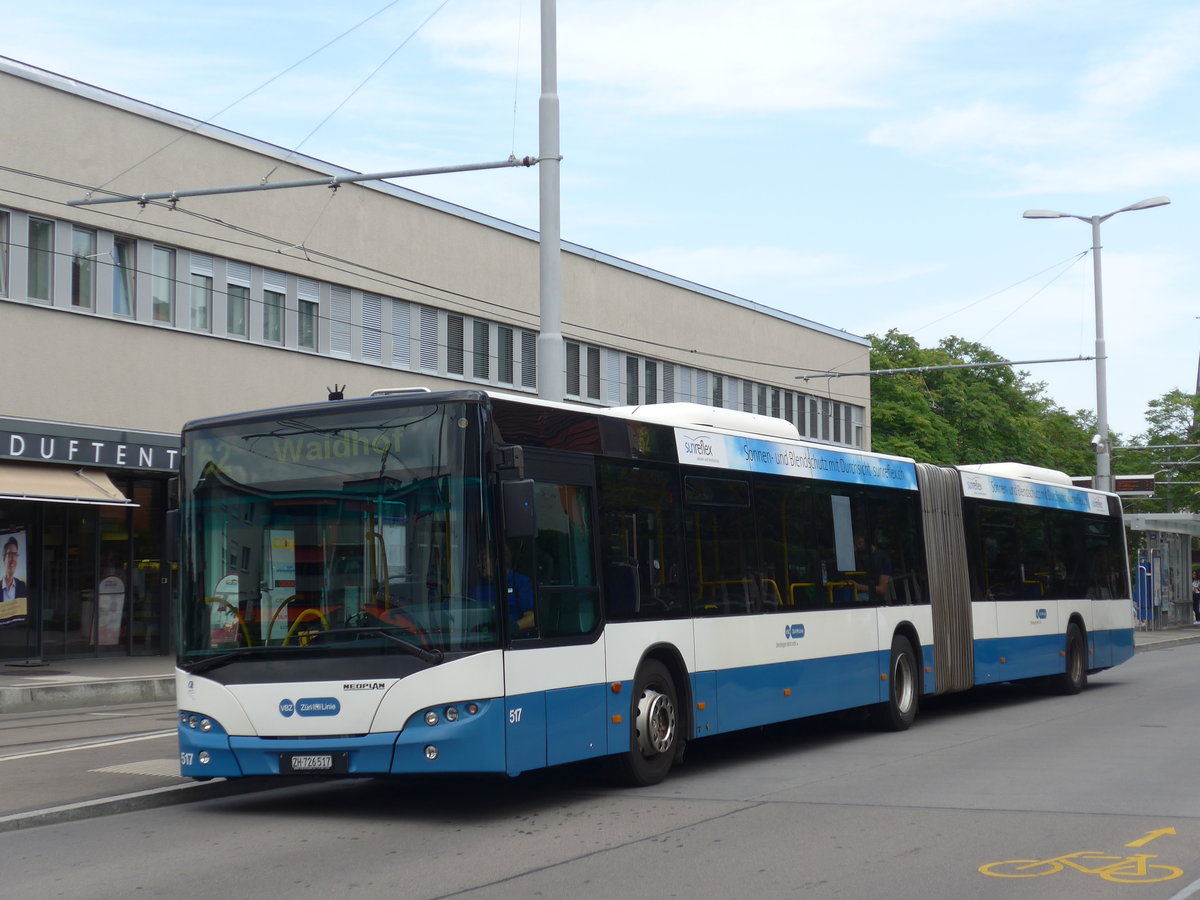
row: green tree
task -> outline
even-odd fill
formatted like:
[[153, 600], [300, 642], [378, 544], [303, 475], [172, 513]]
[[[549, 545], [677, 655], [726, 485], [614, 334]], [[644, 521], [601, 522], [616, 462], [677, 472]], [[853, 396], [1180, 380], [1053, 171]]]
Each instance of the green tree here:
[[933, 370], [872, 377], [872, 448], [878, 452], [910, 456], [920, 461], [945, 465], [1010, 461], [1054, 468], [1078, 475], [1094, 472], [1094, 457], [1090, 442], [1094, 421], [1086, 412], [1068, 413], [1044, 394], [1045, 384], [1032, 381], [1026, 373], [1004, 365], [941, 369], [935, 367], [1006, 362], [988, 347], [951, 336], [932, 348], [921, 348], [914, 338], [892, 329], [881, 337], [872, 335], [872, 370], [922, 368]]
[[1196, 492], [1200, 486], [1200, 438], [1200, 395], [1174, 390], [1148, 402], [1146, 414], [1147, 431], [1131, 440], [1128, 445], [1115, 454], [1114, 471], [1121, 474], [1154, 474], [1156, 480], [1155, 497], [1142, 499], [1132, 498], [1126, 503], [1127, 510], [1137, 512], [1166, 511], [1183, 512], [1200, 510]]

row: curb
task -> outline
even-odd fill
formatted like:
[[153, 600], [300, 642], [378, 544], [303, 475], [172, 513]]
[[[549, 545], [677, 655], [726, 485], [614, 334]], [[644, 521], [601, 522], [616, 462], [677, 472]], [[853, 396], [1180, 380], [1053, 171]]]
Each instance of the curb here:
[[215, 779], [210, 782], [191, 782], [20, 813], [0, 816], [0, 833], [10, 832], [128, 812], [159, 808], [178, 804], [216, 799], [307, 783], [310, 779], [282, 779], [272, 778], [242, 778], [235, 780]]
[[1174, 638], [1168, 638], [1154, 641], [1150, 641], [1140, 644], [1135, 643], [1135, 653], [1159, 650], [1164, 649], [1172, 649], [1184, 645], [1200, 642], [1200, 633]]
[[173, 675], [150, 678], [131, 678], [44, 685], [0, 687], [0, 713], [58, 710], [108, 705], [114, 705], [175, 700], [175, 681]]

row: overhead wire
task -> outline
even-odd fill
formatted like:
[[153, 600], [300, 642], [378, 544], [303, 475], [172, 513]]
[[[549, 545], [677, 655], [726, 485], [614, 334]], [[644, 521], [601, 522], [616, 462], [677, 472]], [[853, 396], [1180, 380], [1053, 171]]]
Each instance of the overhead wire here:
[[102, 190], [114, 182], [180, 141], [193, 134], [205, 125], [211, 124], [214, 120], [300, 66], [360, 28], [400, 2], [400, 0], [391, 0], [384, 6], [304, 56], [295, 62], [211, 115], [207, 119], [198, 122], [190, 129], [179, 135], [166, 144], [151, 152], [100, 185], [94, 190]]
[[[290, 149], [284, 159], [276, 164], [263, 178], [264, 184], [280, 166], [288, 163], [301, 148], [323, 127], [413, 39], [451, 0], [443, 0], [438, 6], [364, 78], [294, 147]], [[373, 17], [385, 10], [380, 10]], [[345, 36], [346, 32], [335, 41]]]

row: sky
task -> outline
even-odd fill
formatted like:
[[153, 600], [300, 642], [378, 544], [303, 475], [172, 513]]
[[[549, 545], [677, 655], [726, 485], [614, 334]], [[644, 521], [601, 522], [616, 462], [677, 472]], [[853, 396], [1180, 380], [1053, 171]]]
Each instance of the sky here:
[[[899, 330], [928, 348], [951, 334], [1018, 362], [1094, 356], [1096, 316], [1090, 226], [1075, 219], [1024, 220], [1028, 208], [1099, 216], [1151, 197], [1170, 196], [1170, 206], [1121, 213], [1101, 226], [1109, 427], [1126, 439], [1145, 431], [1146, 404], [1171, 390], [1196, 391], [1200, 343], [1200, 233], [1200, 4], [1187, 0], [812, 0], [558, 0], [562, 239], [861, 336]], [[31, 6], [5, 0], [0, 54], [360, 172], [382, 172], [538, 155], [539, 7], [537, 0], [367, 0], [263, 2], [259, 0], [125, 0], [118, 7], [74, 0]], [[532, 229], [538, 226], [537, 169], [503, 169], [403, 180], [405, 186]], [[1091, 361], [1019, 365], [1052, 401], [1071, 412], [1096, 408], [1096, 369]], [[807, 372], [800, 357], [777, 361]]]

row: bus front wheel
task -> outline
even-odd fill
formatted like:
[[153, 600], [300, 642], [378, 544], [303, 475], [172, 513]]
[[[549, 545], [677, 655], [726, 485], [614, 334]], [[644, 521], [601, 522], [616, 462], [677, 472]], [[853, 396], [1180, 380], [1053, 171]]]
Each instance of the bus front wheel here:
[[1071, 622], [1068, 626], [1065, 637], [1064, 672], [1050, 678], [1050, 686], [1055, 692], [1065, 695], [1079, 694], [1087, 682], [1087, 648], [1083, 633], [1077, 623]]
[[647, 660], [639, 668], [635, 678], [630, 707], [630, 749], [620, 757], [620, 774], [625, 782], [634, 786], [647, 786], [659, 783], [665, 778], [682, 746], [677, 690], [674, 681], [666, 667], [658, 660]]

